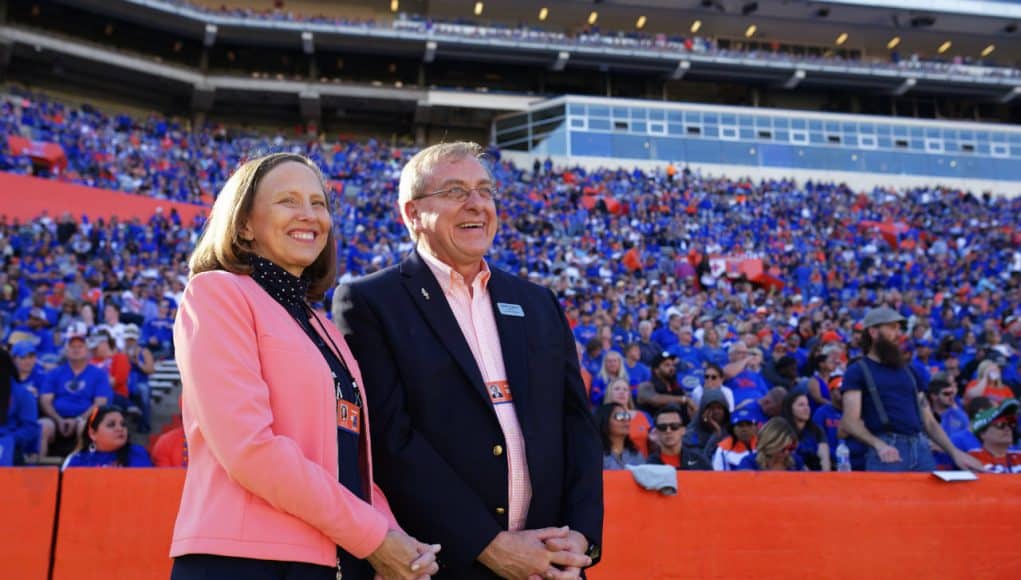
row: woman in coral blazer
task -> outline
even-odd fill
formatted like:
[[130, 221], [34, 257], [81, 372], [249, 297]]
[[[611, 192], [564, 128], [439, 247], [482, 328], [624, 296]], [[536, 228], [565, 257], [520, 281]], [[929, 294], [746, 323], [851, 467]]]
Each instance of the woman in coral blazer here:
[[175, 559], [172, 578], [320, 578], [371, 579], [377, 573], [387, 578], [424, 578], [436, 572], [436, 547], [423, 544], [404, 533], [395, 521], [385, 498], [373, 481], [367, 411], [358, 367], [342, 336], [307, 303], [320, 298], [334, 280], [336, 255], [326, 182], [316, 166], [301, 155], [273, 154], [246, 162], [230, 178], [214, 204], [209, 222], [189, 262], [192, 275], [175, 322], [174, 339], [183, 385], [183, 423], [188, 443], [189, 465], [170, 553]]

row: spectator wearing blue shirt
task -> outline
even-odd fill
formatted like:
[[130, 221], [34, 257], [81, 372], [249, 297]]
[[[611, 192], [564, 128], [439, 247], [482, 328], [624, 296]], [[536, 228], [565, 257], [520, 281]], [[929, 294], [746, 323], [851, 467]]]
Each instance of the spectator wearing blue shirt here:
[[156, 316], [143, 324], [141, 335], [141, 343], [150, 349], [153, 354], [158, 357], [171, 357], [173, 353], [173, 328], [175, 312], [171, 300], [162, 297], [159, 302]]
[[981, 463], [956, 448], [933, 416], [927, 401], [920, 390], [926, 388], [910, 368], [900, 347], [904, 317], [893, 309], [884, 306], [870, 310], [864, 317], [863, 349], [867, 356], [848, 366], [843, 383], [844, 405], [843, 430], [870, 446], [866, 454], [866, 470], [871, 471], [932, 471], [936, 466], [930, 446], [930, 440], [947, 452], [959, 467], [981, 472]]
[[580, 320], [573, 330], [577, 342], [586, 345], [593, 339], [597, 337], [598, 328], [592, 323], [592, 313], [588, 311], [582, 311], [580, 314]]
[[914, 347], [914, 356], [911, 363], [916, 372], [923, 380], [927, 384], [931, 379], [932, 371], [932, 367], [935, 366], [936, 361], [931, 358], [934, 346], [931, 340], [927, 339], [915, 340]]
[[613, 340], [614, 344], [621, 346], [629, 345], [637, 342], [640, 338], [638, 332], [634, 329], [633, 316], [629, 313], [624, 313], [620, 318], [617, 326], [613, 330]]
[[928, 394], [930, 405], [934, 415], [940, 423], [947, 435], [951, 437], [958, 432], [969, 429], [970, 421], [968, 414], [959, 405], [957, 401], [957, 388], [952, 377], [947, 372], [937, 372], [929, 383]]
[[808, 370], [812, 372], [805, 382], [806, 391], [809, 397], [809, 402], [813, 413], [822, 406], [830, 402], [831, 396], [829, 389], [829, 378], [839, 362], [839, 350], [832, 349], [827, 352], [821, 352], [810, 358]]
[[130, 443], [127, 423], [123, 413], [119, 408], [112, 406], [100, 406], [92, 409], [77, 449], [66, 460], [63, 465], [64, 469], [71, 467], [152, 467], [152, 461], [143, 447]]
[[649, 367], [640, 361], [641, 349], [639, 343], [632, 343], [627, 346], [625, 350], [625, 366], [629, 379], [629, 383], [634, 394], [636, 394], [638, 385], [651, 379], [651, 371]]
[[725, 368], [729, 362], [729, 356], [726, 350], [722, 347], [718, 330], [714, 326], [710, 326], [704, 330], [703, 339], [703, 345], [700, 350], [700, 358], [703, 364], [711, 362]]
[[0, 348], [0, 466], [18, 465], [23, 464], [26, 455], [33, 455], [38, 451], [39, 429], [37, 421], [38, 413], [36, 399], [16, 381], [17, 370], [11, 353]]
[[[27, 327], [30, 323], [30, 319], [34, 317], [39, 320], [39, 324], [44, 328], [50, 328], [55, 325], [59, 316], [59, 311], [51, 307], [46, 303], [47, 291], [47, 285], [38, 285], [33, 291], [29, 301], [14, 312], [13, 319], [16, 325], [23, 325]], [[31, 328], [35, 329], [36, 325]]]
[[690, 326], [685, 325], [680, 328], [677, 335], [679, 340], [674, 344], [666, 348], [665, 350], [676, 356], [679, 360], [684, 361], [688, 367], [695, 368], [702, 366], [700, 348], [695, 345], [693, 332]]
[[781, 416], [783, 401], [788, 393], [786, 388], [777, 386], [772, 388], [763, 396], [756, 400], [747, 400], [736, 406], [736, 410], [746, 409], [758, 425], [764, 424], [771, 418]]
[[809, 353], [806, 349], [802, 347], [802, 335], [796, 330], [791, 330], [786, 336], [785, 340], [788, 354], [797, 360], [797, 367], [799, 372], [805, 368], [808, 362]]
[[679, 335], [682, 325], [682, 320], [680, 315], [675, 313], [670, 315], [666, 326], [661, 327], [653, 332], [651, 336], [652, 340], [660, 345], [660, 351], [668, 349], [679, 342]]
[[584, 344], [584, 350], [581, 360], [581, 365], [594, 377], [598, 374], [601, 368], [604, 355], [606, 354], [603, 348], [602, 343], [598, 338], [594, 338]]
[[15, 383], [32, 397], [33, 405], [35, 409], [39, 435], [32, 454], [38, 453], [41, 457], [47, 455], [48, 449], [47, 438], [41, 434], [45, 423], [53, 424], [38, 417], [38, 400], [47, 380], [47, 372], [39, 365], [34, 340], [22, 340], [12, 345], [11, 350], [16, 371], [13, 379]]
[[44, 307], [33, 306], [15, 313], [13, 329], [33, 336], [40, 354], [54, 353], [56, 349], [51, 329], [52, 326]]
[[16, 370], [13, 380], [30, 393], [34, 399], [38, 399], [45, 380], [45, 372], [39, 367], [35, 341], [31, 340], [20, 340], [12, 345], [10, 349]]
[[51, 438], [48, 444], [56, 443], [58, 447], [74, 440], [81, 435], [87, 419], [94, 408], [104, 405], [113, 398], [113, 394], [108, 375], [105, 371], [89, 363], [90, 352], [86, 343], [87, 333], [84, 323], [74, 323], [68, 329], [65, 340], [65, 354], [67, 362], [51, 371], [40, 394], [39, 404], [43, 415], [43, 434]]
[[760, 373], [752, 369], [752, 365], [762, 358], [753, 355], [743, 341], [736, 341], [728, 351], [729, 362], [725, 367], [721, 367], [716, 363], [718, 368], [722, 368], [723, 376], [726, 380], [725, 384], [732, 392], [735, 405], [751, 399], [757, 399], [765, 394], [768, 390], [765, 380]]
[[[969, 429], [959, 431], [950, 437], [953, 444], [956, 448], [962, 451], [968, 451], [982, 446], [981, 442], [978, 438], [972, 431], [969, 424]], [[979, 396], [972, 399], [966, 404], [965, 409], [970, 420], [974, 420], [978, 413], [995, 406], [988, 397]], [[937, 463], [948, 467], [952, 467], [952, 463], [948, 455], [944, 455], [936, 454]]]

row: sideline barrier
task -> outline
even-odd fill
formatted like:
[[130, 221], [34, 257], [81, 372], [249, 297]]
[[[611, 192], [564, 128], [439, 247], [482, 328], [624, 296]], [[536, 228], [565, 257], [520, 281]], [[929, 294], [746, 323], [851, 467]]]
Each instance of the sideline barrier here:
[[169, 548], [186, 470], [169, 468], [123, 469], [77, 468], [63, 472], [59, 526], [55, 548], [53, 580], [73, 580], [100, 579], [165, 580], [170, 577], [171, 563]]
[[[1016, 578], [1021, 564], [1021, 477], [985, 475], [975, 482], [944, 483], [927, 474], [679, 473], [679, 495], [667, 497], [640, 489], [626, 472], [606, 472], [606, 523], [603, 562], [588, 574], [594, 580], [689, 578], [968, 578]], [[182, 469], [73, 469], [63, 473], [59, 521], [52, 578], [77, 580], [121, 578], [166, 580], [170, 572], [169, 545], [185, 473]], [[0, 469], [1, 533], [18, 542], [0, 542], [5, 578], [46, 578], [58, 474], [53, 468]]]
[[46, 578], [49, 567], [54, 521], [56, 510], [59, 471], [55, 468], [0, 468], [0, 539], [1, 576], [12, 579], [33, 579]]
[[137, 216], [144, 224], [155, 212], [156, 207], [162, 207], [167, 216], [173, 206], [181, 217], [182, 225], [190, 225], [197, 214], [208, 214], [209, 207], [90, 187], [29, 176], [0, 172], [0, 214], [25, 221], [36, 218], [45, 211], [56, 221], [64, 211], [69, 211], [77, 222], [84, 213], [93, 222], [101, 216], [106, 220], [115, 215], [123, 223]]
[[882, 474], [744, 473], [680, 472], [678, 496], [666, 497], [639, 488], [627, 472], [604, 473], [606, 505], [603, 561], [588, 574], [594, 580], [678, 578], [980, 578], [984, 579], [1017, 578], [1021, 567], [1021, 477], [1002, 475], [980, 475], [977, 482], [945, 483], [928, 474]]

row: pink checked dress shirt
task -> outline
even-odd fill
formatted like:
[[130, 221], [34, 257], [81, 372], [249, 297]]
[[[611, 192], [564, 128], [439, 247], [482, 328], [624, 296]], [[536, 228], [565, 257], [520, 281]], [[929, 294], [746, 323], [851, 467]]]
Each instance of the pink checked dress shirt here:
[[[462, 275], [432, 256], [426, 251], [420, 251], [422, 258], [432, 271], [443, 291], [449, 305], [467, 342], [484, 380], [487, 385], [507, 380], [498, 331], [487, 286], [490, 276], [489, 266], [483, 260], [483, 269], [469, 288]], [[495, 404], [493, 407], [505, 439], [508, 465], [509, 515], [509, 531], [523, 530], [532, 493], [526, 457], [525, 443], [518, 418], [513, 404]]]

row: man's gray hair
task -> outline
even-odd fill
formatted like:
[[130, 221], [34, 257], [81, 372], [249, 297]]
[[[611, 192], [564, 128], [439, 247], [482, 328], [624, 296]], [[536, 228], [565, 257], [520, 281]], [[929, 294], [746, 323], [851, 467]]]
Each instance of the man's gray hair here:
[[401, 171], [399, 183], [398, 209], [412, 240], [417, 242], [417, 236], [413, 230], [411, 222], [403, 209], [406, 202], [426, 193], [424, 189], [431, 174], [436, 165], [443, 161], [473, 159], [479, 161], [486, 170], [491, 173], [487, 163], [483, 148], [478, 143], [463, 141], [437, 144], [424, 148], [409, 159]]

